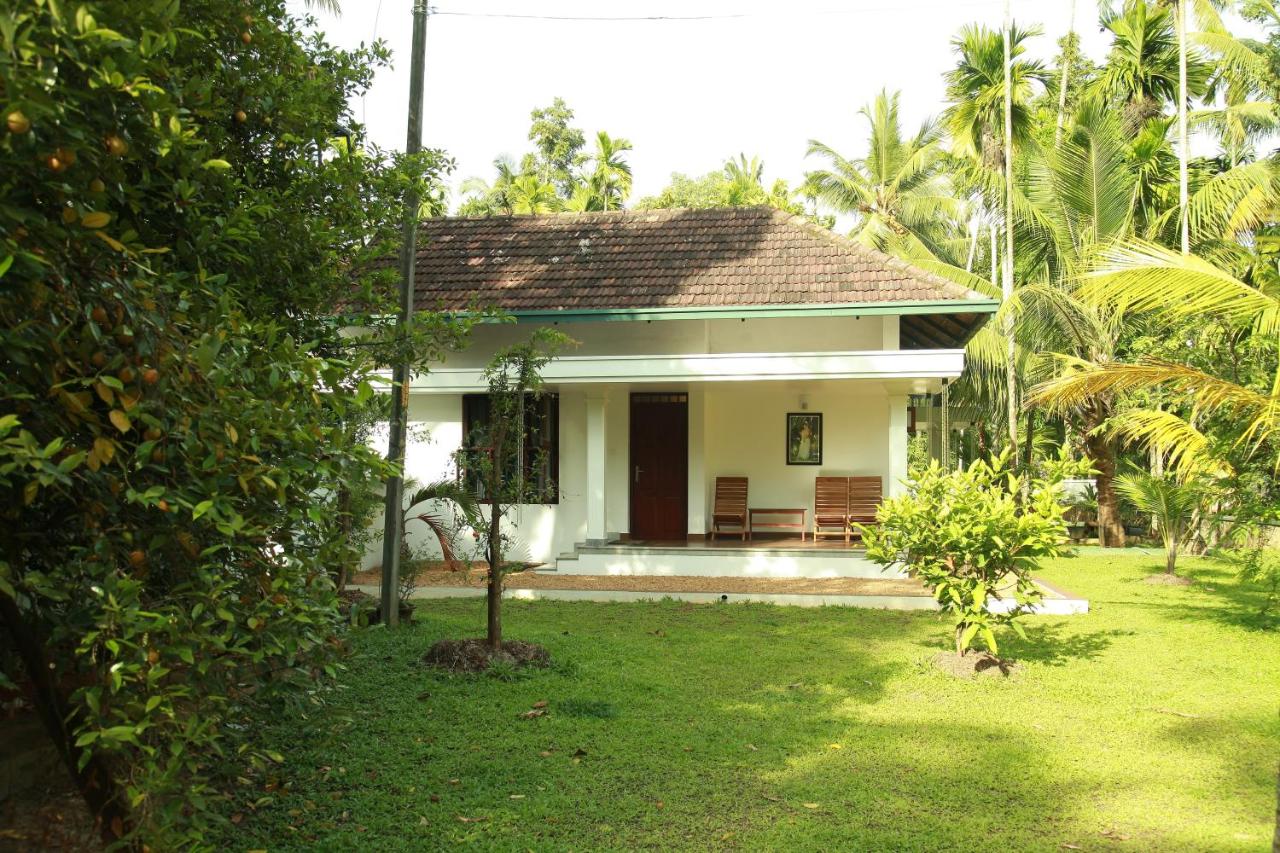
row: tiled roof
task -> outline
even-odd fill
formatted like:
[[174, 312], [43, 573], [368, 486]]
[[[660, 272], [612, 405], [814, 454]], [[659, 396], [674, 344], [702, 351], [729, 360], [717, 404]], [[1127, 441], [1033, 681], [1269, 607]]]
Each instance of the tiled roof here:
[[956, 284], [834, 234], [798, 217], [766, 207], [742, 208], [647, 210], [529, 216], [433, 219], [423, 224], [417, 255], [416, 308], [458, 310], [478, 305], [519, 311], [851, 304], [912, 301], [962, 301], [984, 298]]

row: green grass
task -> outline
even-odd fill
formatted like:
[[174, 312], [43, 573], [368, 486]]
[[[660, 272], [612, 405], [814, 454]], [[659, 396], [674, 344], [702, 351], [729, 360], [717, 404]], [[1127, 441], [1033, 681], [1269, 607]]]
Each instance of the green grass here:
[[[554, 669], [512, 679], [441, 676], [417, 663], [437, 638], [476, 635], [484, 624], [481, 600], [432, 601], [419, 607], [416, 625], [393, 633], [373, 628], [357, 635], [344, 690], [326, 712], [276, 728], [274, 745], [286, 753], [285, 787], [243, 818], [223, 849], [424, 850], [466, 845], [483, 849], [774, 849], [801, 850], [978, 849], [1267, 850], [1271, 839], [1279, 751], [1280, 632], [1259, 630], [1255, 614], [1261, 597], [1239, 587], [1229, 566], [1188, 558], [1181, 570], [1197, 580], [1193, 587], [1157, 587], [1140, 583], [1161, 558], [1130, 554], [1063, 559], [1046, 568], [1043, 577], [1092, 601], [1088, 616], [1029, 618], [1027, 642], [1010, 639], [1002, 651], [1023, 663], [1014, 678], [962, 680], [935, 671], [929, 660], [949, 643], [947, 627], [933, 614], [744, 605], [529, 603], [505, 604], [508, 636], [544, 643], [557, 663]], [[543, 718], [517, 718], [540, 699], [550, 703]]]

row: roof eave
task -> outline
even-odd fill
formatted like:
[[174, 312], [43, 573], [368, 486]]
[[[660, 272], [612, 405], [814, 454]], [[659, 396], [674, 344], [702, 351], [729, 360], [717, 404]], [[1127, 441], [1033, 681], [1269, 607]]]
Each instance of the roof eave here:
[[522, 323], [553, 322], [598, 322], [733, 319], [756, 319], [827, 316], [869, 316], [956, 313], [994, 314], [999, 306], [999, 301], [988, 299], [967, 299], [857, 303], [740, 305], [734, 306], [660, 306], [639, 308], [595, 309], [551, 309], [507, 311], [507, 315]]

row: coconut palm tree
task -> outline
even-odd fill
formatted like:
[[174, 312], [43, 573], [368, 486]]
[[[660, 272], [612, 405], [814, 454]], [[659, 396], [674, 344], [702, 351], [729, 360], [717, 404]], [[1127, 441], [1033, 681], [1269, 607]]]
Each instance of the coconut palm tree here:
[[[1181, 322], [1214, 318], [1235, 328], [1280, 342], [1280, 278], [1274, 263], [1259, 263], [1250, 269], [1252, 281], [1247, 281], [1199, 256], [1176, 253], [1154, 244], [1131, 242], [1104, 250], [1096, 266], [1085, 275], [1080, 292], [1088, 298], [1129, 314], [1146, 314], [1158, 321]], [[1183, 411], [1220, 413], [1231, 416], [1240, 426], [1238, 444], [1257, 449], [1280, 435], [1280, 365], [1268, 389], [1252, 388], [1182, 363], [1150, 357], [1127, 363], [1111, 359], [1064, 357], [1057, 375], [1033, 389], [1033, 398], [1047, 406], [1067, 408], [1099, 395], [1156, 392], [1183, 405]], [[1190, 419], [1166, 409], [1134, 408], [1115, 415], [1108, 426], [1111, 435], [1148, 445], [1156, 453], [1168, 459], [1168, 469], [1185, 478], [1204, 472], [1209, 441]], [[1274, 463], [1280, 471], [1280, 453]]]
[[1116, 491], [1140, 512], [1151, 514], [1164, 544], [1166, 553], [1166, 574], [1174, 576], [1179, 549], [1187, 535], [1192, 519], [1205, 502], [1207, 495], [1205, 486], [1198, 480], [1179, 481], [1142, 471], [1122, 475], [1116, 481]]
[[870, 132], [865, 156], [848, 159], [830, 146], [817, 140], [809, 140], [807, 156], [822, 156], [831, 166], [807, 173], [804, 186], [815, 199], [839, 213], [854, 215], [858, 221], [849, 235], [864, 245], [905, 257], [929, 257], [959, 264], [956, 241], [962, 219], [962, 202], [953, 193], [946, 176], [946, 158], [939, 124], [932, 120], [925, 121], [913, 136], [903, 137], [899, 109], [900, 94], [882, 91], [871, 104], [858, 111], [867, 120]]

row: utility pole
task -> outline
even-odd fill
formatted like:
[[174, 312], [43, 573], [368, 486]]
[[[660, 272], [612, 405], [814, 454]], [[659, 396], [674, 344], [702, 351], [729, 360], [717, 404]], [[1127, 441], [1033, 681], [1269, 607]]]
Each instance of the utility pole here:
[[[1014, 240], [1013, 183], [1014, 179], [1012, 111], [1012, 53], [1011, 45], [1012, 31], [1011, 0], [1005, 0], [1004, 15], [1004, 162], [1005, 184], [1005, 250], [1002, 294], [1006, 309], [1011, 301], [1014, 288]], [[1005, 316], [1004, 329], [1007, 340], [1006, 366], [1007, 380], [1006, 384], [1008, 433], [1012, 457], [1015, 463], [1018, 455], [1017, 392], [1017, 379], [1015, 374], [1016, 354], [1013, 317], [1010, 313]]]
[[[403, 533], [403, 469], [405, 453], [410, 375], [410, 364], [403, 362], [394, 365], [388, 460], [396, 470], [387, 480], [384, 524], [381, 597], [381, 613], [383, 624], [393, 628], [399, 624], [399, 605], [398, 598], [401, 548]], [[412, 155], [421, 152], [426, 40], [428, 11], [427, 0], [414, 0], [410, 88], [406, 153]], [[400, 262], [401, 287], [396, 328], [397, 340], [402, 342], [408, 339], [412, 327], [419, 199], [417, 191], [411, 188], [406, 195]]]

